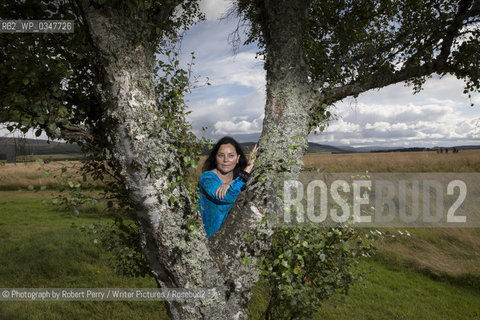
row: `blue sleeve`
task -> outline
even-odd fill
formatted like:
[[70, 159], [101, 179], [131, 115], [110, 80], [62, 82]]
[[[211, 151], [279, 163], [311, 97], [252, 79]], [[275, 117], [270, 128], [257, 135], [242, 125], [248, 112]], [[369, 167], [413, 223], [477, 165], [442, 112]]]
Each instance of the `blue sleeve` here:
[[206, 171], [200, 176], [199, 183], [200, 188], [203, 190], [206, 196], [218, 203], [223, 203], [225, 204], [230, 203], [234, 203], [237, 197], [245, 183], [240, 177], [237, 177], [230, 185], [223, 199], [219, 199], [215, 194], [217, 189], [222, 185], [221, 181], [215, 173]]

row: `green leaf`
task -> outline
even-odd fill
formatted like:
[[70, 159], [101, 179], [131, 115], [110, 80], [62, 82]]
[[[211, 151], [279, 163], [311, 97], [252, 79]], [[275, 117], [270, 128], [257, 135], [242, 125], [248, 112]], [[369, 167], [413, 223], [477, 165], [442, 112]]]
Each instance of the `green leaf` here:
[[24, 95], [20, 94], [19, 94], [15, 96], [15, 102], [18, 104], [24, 104], [26, 101], [26, 99]]
[[242, 262], [243, 266], [247, 266], [251, 258], [250, 257], [246, 257], [242, 259]]

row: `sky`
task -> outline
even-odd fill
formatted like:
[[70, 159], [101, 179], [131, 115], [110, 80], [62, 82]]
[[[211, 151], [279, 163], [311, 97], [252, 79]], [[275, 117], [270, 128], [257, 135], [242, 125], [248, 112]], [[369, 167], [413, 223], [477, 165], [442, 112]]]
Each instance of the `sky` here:
[[[344, 145], [356, 147], [369, 146], [400, 147], [424, 147], [480, 144], [480, 95], [476, 94], [470, 99], [463, 92], [464, 82], [448, 75], [443, 78], [435, 76], [427, 81], [422, 92], [414, 95], [412, 87], [407, 87], [403, 84], [392, 85], [382, 89], [370, 91], [361, 95], [356, 99], [347, 99], [335, 105], [331, 110], [337, 117], [323, 133], [308, 136], [310, 142], [340, 146]], [[202, 135], [201, 127], [210, 127], [204, 134], [215, 140], [225, 135], [230, 135], [242, 142], [257, 141], [261, 133], [265, 100], [265, 73], [262, 60], [256, 57], [257, 47], [253, 45], [240, 47], [239, 53], [234, 54], [232, 46], [228, 41], [229, 36], [237, 26], [238, 20], [234, 18], [219, 20], [227, 12], [231, 1], [219, 0], [204, 0], [199, 3], [206, 16], [207, 20], [196, 25], [185, 34], [182, 45], [185, 60], [189, 60], [189, 53], [195, 51], [195, 64], [193, 71], [201, 77], [208, 77], [211, 86], [201, 86], [186, 97], [192, 112], [189, 118], [197, 135]]]
[[[369, 146], [396, 147], [422, 147], [470, 145], [480, 145], [480, 94], [475, 94], [470, 100], [463, 92], [463, 81], [450, 76], [442, 77], [435, 76], [427, 81], [422, 92], [414, 95], [412, 88], [399, 84], [361, 94], [357, 99], [346, 99], [332, 107], [331, 112], [336, 115], [337, 120], [332, 121], [325, 131], [319, 134], [309, 136], [309, 141], [328, 145], [360, 147]], [[241, 142], [253, 142], [258, 140], [262, 127], [265, 99], [265, 74], [262, 58], [256, 58], [257, 46], [253, 44], [240, 47], [236, 54], [228, 40], [238, 23], [237, 18], [221, 19], [231, 6], [231, 0], [201, 0], [200, 6], [207, 19], [197, 24], [185, 33], [181, 46], [183, 63], [187, 63], [191, 59], [190, 52], [195, 52], [193, 71], [198, 77], [198, 87], [185, 97], [191, 112], [189, 116], [194, 132], [198, 136], [204, 135], [214, 140], [226, 135], [232, 136]], [[7, 131], [0, 128], [0, 136], [5, 136]], [[202, 127], [209, 127], [206, 131], [202, 132]], [[29, 132], [28, 137], [34, 137], [33, 133]], [[207, 81], [212, 85], [205, 85]], [[46, 138], [43, 134], [40, 138]]]

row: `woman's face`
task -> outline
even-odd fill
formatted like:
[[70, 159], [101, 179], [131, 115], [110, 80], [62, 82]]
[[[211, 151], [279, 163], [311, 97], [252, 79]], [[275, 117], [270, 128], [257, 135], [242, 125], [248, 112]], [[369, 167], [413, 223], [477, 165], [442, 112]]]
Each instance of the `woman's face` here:
[[233, 171], [239, 160], [240, 155], [237, 154], [235, 147], [231, 144], [222, 144], [218, 150], [216, 156], [216, 169], [223, 173], [228, 173]]

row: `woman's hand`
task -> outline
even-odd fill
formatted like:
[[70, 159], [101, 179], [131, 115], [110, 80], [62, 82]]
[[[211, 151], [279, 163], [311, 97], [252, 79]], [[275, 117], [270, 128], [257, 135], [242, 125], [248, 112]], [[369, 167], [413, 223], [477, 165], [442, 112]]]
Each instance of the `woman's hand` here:
[[256, 156], [256, 154], [258, 150], [258, 145], [256, 144], [253, 149], [250, 153], [248, 159], [247, 165], [244, 170], [245, 171], [250, 174], [253, 168]]
[[229, 187], [231, 182], [229, 183], [225, 183], [220, 186], [216, 191], [215, 196], [219, 198], [221, 200], [223, 200]]

